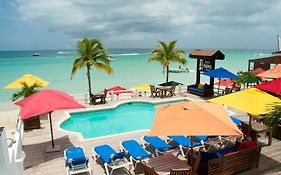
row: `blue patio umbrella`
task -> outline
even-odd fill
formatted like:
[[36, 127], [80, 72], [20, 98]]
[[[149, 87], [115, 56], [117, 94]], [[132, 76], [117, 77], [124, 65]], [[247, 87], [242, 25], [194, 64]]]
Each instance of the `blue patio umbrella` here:
[[[209, 76], [214, 78], [218, 78], [219, 80], [219, 81], [223, 78], [235, 79], [239, 79], [240, 78], [236, 75], [221, 67], [213, 70], [211, 70], [207, 72], [201, 73], [204, 75]], [[218, 92], [220, 87], [220, 82], [218, 86]]]

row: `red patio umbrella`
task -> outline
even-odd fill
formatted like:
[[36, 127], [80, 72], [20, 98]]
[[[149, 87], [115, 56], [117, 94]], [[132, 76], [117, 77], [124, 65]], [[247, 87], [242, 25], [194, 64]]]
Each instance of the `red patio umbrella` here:
[[75, 101], [75, 99], [69, 95], [63, 92], [55, 90], [49, 89], [45, 89], [38, 92], [15, 103], [17, 105], [21, 107], [20, 112], [20, 116], [22, 120], [23, 120], [36, 116], [43, 114], [49, 113], [50, 127], [51, 131], [52, 147], [54, 148], [53, 132], [52, 127], [52, 122], [51, 113], [56, 110], [70, 109], [81, 108], [85, 108], [84, 106]]
[[254, 87], [264, 91], [267, 91], [275, 94], [280, 96], [281, 94], [281, 78], [279, 78], [269, 81], [263, 83], [255, 86]]
[[[134, 93], [132, 91], [128, 90], [125, 88], [119, 86], [115, 86], [106, 90], [110, 93], [108, 94], [112, 94], [112, 93], [117, 95], [117, 96], [122, 93]], [[122, 92], [119, 92], [120, 91]]]
[[224, 79], [220, 81], [215, 83], [215, 85], [226, 86], [232, 86], [234, 83], [234, 81], [229, 79]]

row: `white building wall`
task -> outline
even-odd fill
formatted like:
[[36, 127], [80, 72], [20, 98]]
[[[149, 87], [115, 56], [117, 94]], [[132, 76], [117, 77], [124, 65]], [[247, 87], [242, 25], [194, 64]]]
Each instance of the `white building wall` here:
[[1, 134], [0, 139], [0, 175], [23, 175], [23, 163], [24, 155], [22, 152], [22, 140], [23, 130], [23, 126], [22, 122], [19, 122], [17, 128], [15, 132], [15, 137], [13, 138], [13, 142], [11, 147], [7, 147], [7, 140], [5, 130], [5, 128]]

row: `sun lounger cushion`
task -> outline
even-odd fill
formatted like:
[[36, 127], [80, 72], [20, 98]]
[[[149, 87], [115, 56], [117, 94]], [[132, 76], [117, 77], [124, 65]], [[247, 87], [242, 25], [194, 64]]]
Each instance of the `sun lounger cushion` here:
[[[189, 147], [191, 146], [191, 142], [190, 139], [184, 136], [169, 136], [169, 138], [170, 138], [178, 144], [183, 146], [184, 147]], [[201, 145], [201, 143], [195, 142], [193, 142], [193, 146], [197, 146]]]
[[74, 148], [70, 148], [66, 150], [66, 152], [67, 166], [73, 167], [71, 166], [75, 165], [78, 165], [88, 163], [88, 159], [86, 159], [84, 151], [81, 147], [72, 147]]
[[222, 156], [216, 152], [201, 152], [201, 159], [203, 162], [207, 162], [212, 159], [217, 158]]
[[203, 93], [203, 89], [198, 89], [194, 87], [188, 87], [188, 90], [195, 91], [193, 92]]
[[126, 140], [128, 141], [123, 141], [122, 144], [123, 146], [129, 153], [134, 159], [138, 159], [142, 158], [151, 157], [151, 154], [144, 150], [144, 148], [140, 145], [139, 144], [137, 141], [133, 140]]
[[219, 150], [218, 150], [211, 152], [201, 152], [201, 160], [205, 162], [207, 162], [207, 161], [212, 159], [215, 158], [221, 157], [227, 155], [231, 153], [237, 152], [238, 151], [236, 147], [234, 146], [230, 147], [229, 147]]
[[234, 146], [230, 146], [232, 147], [229, 147], [216, 151], [220, 156], [223, 156], [237, 151], [237, 148]]
[[249, 148], [251, 148], [257, 146], [257, 143], [254, 141], [245, 141], [247, 142], [243, 142], [239, 145], [238, 149], [239, 151], [242, 150]]
[[144, 136], [144, 140], [149, 143], [152, 147], [161, 151], [161, 150], [165, 150], [173, 148], [172, 146], [168, 144], [158, 137], [157, 136], [147, 137], [149, 136]]
[[203, 90], [204, 86], [203, 84], [199, 84], [197, 88], [198, 89]]
[[195, 138], [196, 138], [201, 141], [201, 140], [206, 141], [208, 138], [208, 136], [195, 136]]
[[85, 158], [85, 155], [84, 150], [80, 147], [72, 147], [74, 148], [70, 148], [66, 150], [66, 157], [67, 161], [68, 159], [72, 159]]
[[235, 124], [238, 125], [242, 125], [242, 121], [240, 119], [230, 116], [230, 117]]
[[[117, 153], [114, 149], [113, 151], [112, 147], [106, 144], [104, 145], [98, 146], [94, 148], [95, 151], [105, 163], [110, 163], [113, 158], [113, 160], [120, 159], [121, 159], [125, 157], [125, 154], [126, 153], [122, 152]], [[113, 157], [111, 156], [114, 155]]]

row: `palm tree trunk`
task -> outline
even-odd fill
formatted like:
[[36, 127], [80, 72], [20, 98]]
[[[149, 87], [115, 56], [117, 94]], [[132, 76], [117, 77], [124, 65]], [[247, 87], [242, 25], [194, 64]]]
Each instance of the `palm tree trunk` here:
[[166, 85], [168, 83], [169, 75], [169, 65], [167, 65], [166, 76]]
[[89, 90], [89, 97], [92, 93], [91, 88], [91, 82], [90, 71], [90, 67], [87, 66], [87, 75]]

